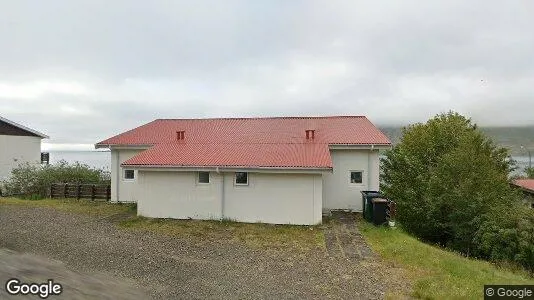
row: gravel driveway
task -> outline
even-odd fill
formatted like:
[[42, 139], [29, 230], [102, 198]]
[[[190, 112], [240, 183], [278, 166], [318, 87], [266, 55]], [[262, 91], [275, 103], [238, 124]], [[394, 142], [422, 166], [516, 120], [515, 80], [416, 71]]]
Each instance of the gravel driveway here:
[[[135, 231], [119, 228], [113, 223], [104, 219], [59, 211], [52, 208], [5, 205], [0, 207], [0, 247], [23, 253], [30, 253], [63, 262], [69, 271], [86, 274], [95, 274], [125, 281], [154, 299], [212, 299], [216, 298], [241, 299], [291, 299], [329, 298], [340, 299], [383, 298], [387, 290], [393, 291], [406, 288], [396, 271], [387, 268], [374, 257], [356, 262], [344, 258], [329, 256], [328, 251], [314, 250], [303, 252], [284, 250], [253, 249], [234, 241], [216, 241], [191, 238], [177, 238], [154, 233]], [[19, 275], [14, 271], [13, 277]]]

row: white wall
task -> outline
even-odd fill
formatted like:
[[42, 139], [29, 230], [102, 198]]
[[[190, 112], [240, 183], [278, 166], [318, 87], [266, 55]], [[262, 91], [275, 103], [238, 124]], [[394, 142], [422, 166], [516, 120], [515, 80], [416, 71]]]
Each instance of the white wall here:
[[139, 171], [140, 196], [138, 199], [138, 215], [157, 218], [196, 219], [221, 219], [221, 178], [223, 177], [211, 172], [211, 184], [198, 184], [196, 181], [196, 172], [149, 171]]
[[20, 164], [29, 163], [36, 164], [40, 164], [41, 142], [41, 138], [33, 136], [22, 136], [0, 135], [0, 180], [7, 179], [11, 174], [12, 169], [17, 167]]
[[135, 180], [125, 180], [123, 175], [124, 175], [123, 168], [119, 165], [126, 161], [144, 150], [141, 149], [111, 149], [111, 202], [137, 202], [138, 194], [138, 172], [135, 170]]
[[[320, 174], [249, 173], [249, 186], [234, 186], [234, 172], [224, 173], [224, 208], [220, 204], [222, 197], [222, 175], [211, 171], [212, 181], [209, 187], [196, 185], [196, 172], [162, 171], [137, 171], [134, 181], [124, 180], [121, 163], [141, 152], [143, 149], [112, 149], [112, 178], [111, 201], [130, 202], [138, 202], [142, 199], [148, 201], [161, 201], [161, 205], [148, 202], [139, 203], [139, 213], [144, 216], [159, 217], [217, 219], [222, 217], [245, 222], [261, 222], [287, 224], [316, 224], [321, 222], [322, 210], [337, 209], [362, 210], [361, 190], [379, 190], [379, 161], [378, 150], [360, 149], [342, 149], [330, 150], [333, 164], [333, 171]], [[363, 184], [350, 184], [350, 171], [363, 171]], [[197, 199], [192, 205], [190, 199]], [[142, 184], [139, 180], [146, 180]]]
[[[362, 211], [362, 202], [361, 191], [366, 190], [379, 190], [379, 161], [378, 150], [353, 149], [335, 150], [330, 150], [333, 166], [333, 172], [324, 174], [323, 177], [323, 209], [348, 209], [356, 211]], [[350, 183], [350, 171], [363, 171], [363, 180], [362, 184], [358, 184]]]
[[253, 173], [249, 173], [249, 186], [234, 186], [234, 172], [220, 173], [210, 172], [211, 183], [207, 185], [196, 184], [197, 172], [163, 171], [139, 171], [139, 182], [138, 215], [150, 217], [185, 219], [189, 218], [200, 219], [219, 219], [224, 218], [244, 222], [259, 222], [279, 224], [297, 224], [308, 225], [321, 223], [322, 217], [322, 181], [321, 174]]
[[249, 173], [249, 186], [235, 186], [233, 174], [227, 173], [225, 179], [225, 186], [226, 196], [224, 206], [224, 217], [237, 221], [250, 222], [258, 222], [280, 224], [298, 224], [305, 225], [322, 223], [322, 182], [320, 174], [299, 174], [277, 173]]

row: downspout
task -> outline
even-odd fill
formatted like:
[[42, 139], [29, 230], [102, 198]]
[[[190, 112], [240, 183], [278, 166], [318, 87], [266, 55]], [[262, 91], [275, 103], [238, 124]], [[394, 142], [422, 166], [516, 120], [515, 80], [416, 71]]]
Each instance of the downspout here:
[[[312, 183], [313, 181], [312, 190], [312, 219], [314, 224], [315, 222], [315, 213], [316, 215], [315, 206], [315, 200], [316, 202], [315, 196], [316, 192], [315, 185], [315, 178], [316, 177], [312, 176]], [[322, 224], [322, 219], [321, 222]]]
[[119, 199], [119, 194], [120, 178], [121, 174], [120, 169], [120, 152], [119, 150], [115, 150], [117, 151], [117, 155], [116, 172], [116, 202], [120, 202]]
[[371, 145], [371, 149], [368, 154], [368, 161], [367, 178], [367, 190], [371, 190], [371, 156], [374, 149], [374, 145]]
[[221, 185], [222, 183], [221, 190], [221, 220], [223, 220], [225, 215], [224, 206], [225, 208], [225, 178], [224, 173], [220, 173], [219, 170], [218, 166], [216, 169], [216, 172], [221, 175]]

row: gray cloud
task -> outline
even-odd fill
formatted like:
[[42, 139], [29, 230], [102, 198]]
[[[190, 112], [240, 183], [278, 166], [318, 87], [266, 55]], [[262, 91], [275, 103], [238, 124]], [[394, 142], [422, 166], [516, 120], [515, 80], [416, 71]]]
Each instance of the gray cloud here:
[[534, 28], [534, 5], [529, 1], [374, 1], [75, 1], [7, 1], [0, 4], [0, 99], [0, 114], [50, 134], [52, 143], [92, 143], [157, 118], [294, 115], [364, 114], [377, 124], [402, 124], [423, 120], [439, 112], [454, 110], [471, 116], [483, 125], [519, 125], [534, 124], [534, 116], [528, 108], [532, 106], [534, 79], [534, 37], [530, 28]]

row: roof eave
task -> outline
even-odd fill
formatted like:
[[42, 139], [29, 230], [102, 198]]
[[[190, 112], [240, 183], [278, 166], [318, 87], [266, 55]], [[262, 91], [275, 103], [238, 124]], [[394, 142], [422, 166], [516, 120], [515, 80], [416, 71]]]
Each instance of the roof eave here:
[[277, 167], [255, 166], [225, 166], [223, 165], [219, 166], [215, 165], [211, 166], [177, 165], [155, 165], [125, 164], [121, 164], [122, 167], [127, 167], [135, 169], [164, 169], [171, 170], [169, 169], [184, 170], [207, 169], [213, 169], [223, 171], [228, 170], [232, 171], [239, 170], [265, 170], [288, 171], [322, 171], [320, 172], [328, 171], [332, 171], [333, 167]]
[[153, 144], [111, 144], [105, 143], [107, 144], [102, 143], [98, 143], [94, 145], [96, 150], [97, 149], [102, 149], [104, 148], [109, 149], [113, 148], [124, 149], [147, 149], [155, 145]]
[[330, 150], [331, 149], [378, 149], [378, 150], [382, 149], [387, 150], [392, 148], [392, 144], [390, 143], [380, 143], [360, 144], [337, 144], [331, 143], [328, 145]]
[[32, 129], [25, 126], [12, 121], [1, 116], [0, 117], [0, 121], [2, 121], [18, 128], [31, 133], [43, 139], [45, 139], [49, 138], [49, 136], [37, 131]]
[[524, 192], [531, 193], [529, 194], [534, 194], [534, 190], [531, 189], [523, 186], [519, 184], [512, 182], [511, 184], [515, 187], [519, 189]]

